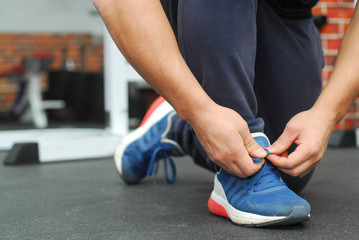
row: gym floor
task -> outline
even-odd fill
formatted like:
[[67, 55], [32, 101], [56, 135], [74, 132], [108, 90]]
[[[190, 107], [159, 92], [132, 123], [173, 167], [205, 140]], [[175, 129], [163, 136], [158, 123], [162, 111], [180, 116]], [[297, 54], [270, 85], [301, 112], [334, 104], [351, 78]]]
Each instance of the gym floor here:
[[[358, 239], [359, 231], [359, 149], [355, 148], [328, 149], [322, 164], [318, 166], [312, 180], [302, 193], [301, 196], [308, 200], [312, 208], [311, 221], [287, 227], [265, 228], [248, 228], [235, 225], [226, 219], [212, 215], [207, 208], [207, 201], [213, 186], [213, 174], [196, 166], [187, 157], [174, 159], [178, 170], [176, 184], [169, 185], [164, 182], [163, 170], [159, 169], [156, 185], [151, 177], [147, 177], [139, 185], [131, 186], [124, 184], [117, 174], [112, 159], [101, 159], [19, 166], [5, 166], [0, 164], [0, 239], [134, 239], [332, 239]], [[7, 152], [0, 152], [0, 163], [5, 158]]]

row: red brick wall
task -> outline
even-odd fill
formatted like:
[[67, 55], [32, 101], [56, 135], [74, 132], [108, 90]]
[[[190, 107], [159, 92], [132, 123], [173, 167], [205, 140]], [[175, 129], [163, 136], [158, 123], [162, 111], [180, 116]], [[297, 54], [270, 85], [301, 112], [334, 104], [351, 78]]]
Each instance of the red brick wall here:
[[[353, 0], [320, 0], [317, 6], [313, 10], [314, 15], [322, 14], [327, 16], [328, 22], [325, 26], [320, 29], [323, 47], [325, 58], [325, 66], [322, 72], [322, 76], [324, 87], [327, 82], [332, 72], [341, 40], [344, 33], [354, 12], [354, 7]], [[348, 129], [359, 128], [359, 98], [357, 98], [342, 121], [336, 125], [336, 129]]]
[[[75, 65], [79, 70], [95, 72], [102, 71], [103, 63], [103, 51], [102, 40], [100, 43], [96, 43], [95, 39], [89, 34], [66, 34], [62, 35], [50, 34], [22, 34], [0, 33], [0, 74], [6, 72], [11, 71], [14, 67], [19, 66], [24, 58], [29, 57], [38, 52], [46, 52], [53, 55], [53, 61], [50, 67], [51, 70], [59, 70], [63, 69], [64, 58], [70, 58], [74, 60]], [[7, 77], [0, 77], [0, 112], [9, 109], [15, 97], [17, 89], [16, 83]], [[43, 85], [46, 89], [46, 75], [43, 76]], [[81, 66], [81, 60], [82, 56], [84, 60], [84, 66]]]

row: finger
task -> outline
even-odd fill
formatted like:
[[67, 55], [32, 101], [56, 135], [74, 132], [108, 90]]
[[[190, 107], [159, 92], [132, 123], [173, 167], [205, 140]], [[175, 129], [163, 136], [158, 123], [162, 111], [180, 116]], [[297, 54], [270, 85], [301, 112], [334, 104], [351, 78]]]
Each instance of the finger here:
[[296, 168], [294, 170], [293, 174], [299, 177], [303, 177], [309, 173], [311, 171], [317, 166], [320, 164], [321, 160], [317, 161], [312, 161], [314, 160], [310, 159], [309, 160], [304, 162]]
[[283, 168], [288, 169], [289, 164], [288, 161], [288, 155], [286, 151], [285, 153], [284, 153], [280, 155], [272, 154], [267, 156], [266, 158], [274, 165], [280, 169]]
[[284, 169], [278, 168], [282, 171], [292, 176], [301, 178], [302, 177], [303, 177], [315, 168], [320, 162], [321, 161], [313, 163], [314, 162], [309, 159], [308, 160], [304, 162], [295, 168], [293, 169]]
[[214, 159], [211, 160], [219, 167], [225, 171], [233, 175], [235, 175], [241, 178], [247, 177], [246, 176], [241, 170], [238, 166], [236, 162], [237, 161], [231, 161], [233, 162], [228, 161], [226, 162], [222, 162], [218, 160]]
[[297, 166], [298, 167], [290, 168], [283, 168], [279, 167], [278, 169], [282, 171], [283, 172], [287, 173], [287, 174], [295, 177], [299, 177], [300, 176], [308, 170], [312, 165], [308, 160], [303, 163]]
[[270, 162], [271, 161], [272, 164], [277, 165], [277, 160], [278, 162], [280, 157], [281, 159], [281, 157], [287, 159], [288, 159], [288, 155], [287, 151], [279, 155], [273, 154], [267, 155], [266, 159], [267, 158]]
[[293, 144], [297, 137], [297, 133], [296, 135], [289, 127], [286, 127], [284, 131], [280, 137], [270, 146], [267, 149], [270, 153], [275, 154], [281, 154], [289, 149], [289, 147]]
[[220, 162], [218, 162], [217, 165], [222, 169], [230, 174], [235, 175], [241, 178], [245, 178], [247, 177], [238, 166], [237, 164], [233, 162], [231, 165], [226, 165]]
[[256, 142], [250, 133], [249, 130], [247, 130], [242, 133], [241, 135], [246, 149], [249, 154], [254, 158], [264, 158], [267, 156], [267, 152]]
[[261, 162], [257, 163], [254, 163], [252, 157], [247, 154], [245, 148], [244, 148], [240, 150], [243, 152], [239, 151], [240, 155], [240, 159], [234, 163], [241, 169], [246, 178], [254, 174], [260, 170], [264, 163], [264, 161], [262, 158]]
[[232, 164], [234, 165], [231, 165], [230, 170], [229, 174], [230, 172], [231, 174], [239, 177], [240, 178], [245, 178], [247, 177], [242, 171], [236, 164]]
[[[236, 170], [233, 170], [232, 171], [231, 167], [230, 167], [223, 163], [218, 161], [214, 161], [212, 160], [216, 165], [227, 172], [231, 174], [234, 174], [234, 172], [232, 172]], [[239, 174], [241, 174], [240, 172]]]
[[288, 156], [287, 161], [285, 164], [277, 163], [281, 160], [279, 158], [277, 162], [275, 163], [277, 164], [279, 169], [293, 176], [303, 176], [306, 174], [321, 162], [321, 157], [316, 154], [314, 154], [307, 148], [303, 145], [301, 145], [297, 147], [297, 148], [293, 153]]
[[299, 175], [298, 177], [301, 178], [308, 174], [310, 172], [316, 167], [314, 166], [308, 169], [304, 172]]
[[305, 146], [301, 145], [300, 145], [290, 154], [289, 155], [285, 153], [280, 155], [280, 156], [273, 154], [270, 155], [266, 158], [268, 159], [276, 166], [281, 169], [293, 169], [295, 168], [304, 162], [310, 159], [311, 153], [305, 150]]
[[312, 171], [313, 171], [313, 169], [320, 163], [318, 163], [314, 165], [306, 171], [299, 176], [300, 178], [303, 177], [308, 174]]

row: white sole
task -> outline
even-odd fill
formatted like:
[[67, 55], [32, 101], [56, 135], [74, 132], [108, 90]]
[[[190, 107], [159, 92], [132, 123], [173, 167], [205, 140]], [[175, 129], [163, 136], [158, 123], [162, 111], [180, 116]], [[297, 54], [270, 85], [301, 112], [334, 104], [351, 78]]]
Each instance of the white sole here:
[[235, 223], [242, 225], [259, 225], [264, 223], [273, 222], [279, 221], [284, 219], [288, 216], [264, 216], [246, 212], [241, 211], [236, 209], [232, 206], [229, 203], [227, 199], [222, 186], [219, 182], [217, 178], [217, 176], [215, 176], [215, 178], [214, 189], [211, 194], [211, 198], [225, 209], [227, 213], [229, 218]]

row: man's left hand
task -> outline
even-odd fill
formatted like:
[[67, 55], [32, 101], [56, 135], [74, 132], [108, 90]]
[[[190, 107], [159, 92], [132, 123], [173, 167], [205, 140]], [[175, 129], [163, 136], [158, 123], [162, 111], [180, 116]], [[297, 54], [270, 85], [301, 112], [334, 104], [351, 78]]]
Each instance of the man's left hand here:
[[[271, 161], [278, 169], [290, 175], [298, 177], [302, 177], [311, 171], [316, 166], [320, 163], [327, 147], [328, 142], [333, 130], [334, 122], [326, 119], [325, 115], [319, 111], [311, 108], [310, 110], [302, 112], [294, 116], [288, 123], [283, 133], [273, 145], [267, 148], [272, 155], [267, 156], [267, 159]], [[296, 149], [288, 155], [287, 150], [293, 143], [297, 145]]]

